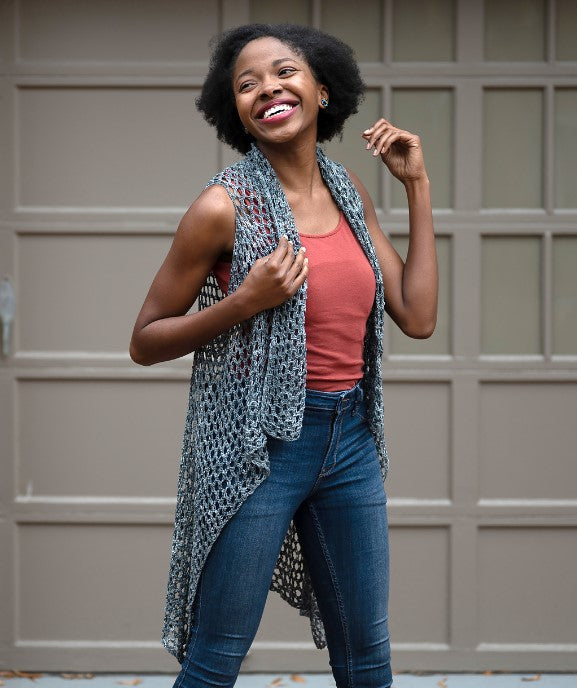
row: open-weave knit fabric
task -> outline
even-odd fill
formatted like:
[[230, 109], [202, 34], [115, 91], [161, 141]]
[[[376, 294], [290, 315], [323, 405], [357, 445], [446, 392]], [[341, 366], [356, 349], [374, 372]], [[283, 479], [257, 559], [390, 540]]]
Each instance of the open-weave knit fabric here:
[[[306, 283], [296, 295], [280, 306], [260, 313], [211, 341], [195, 352], [181, 459], [167, 599], [162, 640], [167, 650], [183, 662], [190, 635], [192, 608], [197, 585], [206, 557], [224, 525], [269, 473], [267, 435], [289, 441], [299, 437], [304, 407], [306, 372], [306, 347], [304, 323], [306, 300]], [[214, 177], [207, 185], [220, 184], [226, 189], [236, 209], [236, 230], [229, 288], [233, 292], [242, 282], [256, 259], [271, 253], [284, 233], [298, 250], [300, 243], [292, 214], [277, 177], [265, 156], [255, 145], [243, 159]], [[369, 426], [376, 442], [384, 481], [388, 464], [384, 437], [381, 368], [384, 305], [383, 284], [375, 252], [365, 223], [362, 200], [343, 166], [328, 159], [319, 147], [316, 155], [322, 176], [362, 246], [376, 275], [376, 298], [367, 324], [363, 386], [367, 401]], [[310, 619], [314, 642], [319, 649], [326, 645], [324, 630], [294, 524], [290, 526], [283, 543], [270, 588]], [[199, 308], [207, 308], [224, 297], [211, 273], [199, 296]]]

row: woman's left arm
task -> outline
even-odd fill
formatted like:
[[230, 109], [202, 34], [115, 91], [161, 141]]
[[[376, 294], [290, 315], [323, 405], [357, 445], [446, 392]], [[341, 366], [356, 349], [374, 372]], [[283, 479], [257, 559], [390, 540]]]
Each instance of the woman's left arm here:
[[359, 180], [351, 175], [360, 192], [364, 205], [366, 222], [373, 241], [383, 276], [385, 294], [386, 310], [406, 335], [416, 338], [427, 338], [434, 332], [437, 314], [438, 273], [428, 176], [426, 171], [419, 137], [395, 127], [388, 121], [381, 119], [361, 135], [367, 141], [366, 150], [372, 149], [375, 157], [379, 155], [391, 173], [403, 183], [406, 189], [409, 212], [409, 245], [405, 263], [381, 230], [372, 201]]

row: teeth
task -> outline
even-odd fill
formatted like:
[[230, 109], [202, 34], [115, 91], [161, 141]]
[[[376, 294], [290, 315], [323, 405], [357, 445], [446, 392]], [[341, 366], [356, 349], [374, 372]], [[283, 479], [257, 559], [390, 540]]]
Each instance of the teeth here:
[[286, 104], [280, 104], [274, 106], [264, 112], [263, 119], [266, 119], [285, 111], [292, 110], [293, 106]]

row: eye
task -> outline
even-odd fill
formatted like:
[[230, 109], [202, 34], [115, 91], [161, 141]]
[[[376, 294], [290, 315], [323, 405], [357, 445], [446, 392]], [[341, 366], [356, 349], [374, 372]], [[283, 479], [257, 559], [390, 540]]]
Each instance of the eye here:
[[296, 72], [296, 69], [295, 69], [291, 67], [283, 67], [283, 68], [279, 70], [279, 76], [289, 76]]
[[244, 92], [250, 89], [254, 84], [255, 83], [251, 81], [247, 81], [241, 83], [238, 88], [239, 92]]

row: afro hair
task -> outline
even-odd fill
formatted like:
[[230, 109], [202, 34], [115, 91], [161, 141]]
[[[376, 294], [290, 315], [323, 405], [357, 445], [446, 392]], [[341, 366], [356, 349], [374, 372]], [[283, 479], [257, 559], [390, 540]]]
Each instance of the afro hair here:
[[232, 83], [232, 76], [237, 57], [243, 48], [250, 42], [258, 38], [273, 37], [284, 43], [305, 59], [317, 81], [327, 87], [330, 97], [330, 107], [319, 111], [317, 137], [318, 142], [327, 141], [342, 133], [343, 126], [348, 117], [357, 112], [365, 89], [353, 51], [349, 46], [337, 38], [311, 27], [291, 24], [248, 24], [227, 31], [216, 40], [209, 64], [209, 70], [196, 104], [208, 123], [216, 128], [218, 138], [240, 152], [246, 153], [255, 139], [244, 130], [237, 112]]

